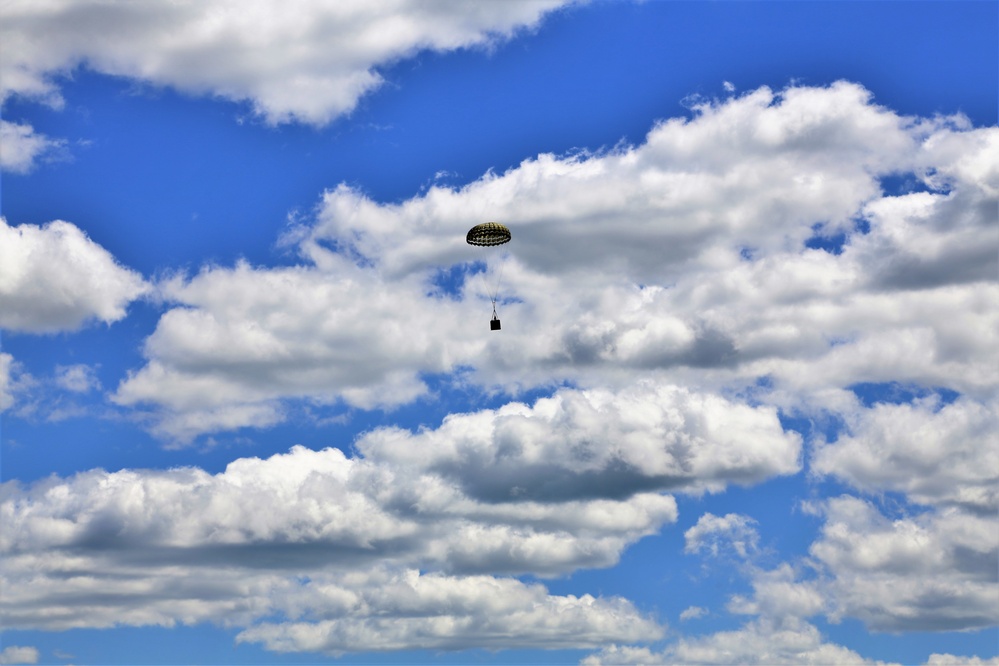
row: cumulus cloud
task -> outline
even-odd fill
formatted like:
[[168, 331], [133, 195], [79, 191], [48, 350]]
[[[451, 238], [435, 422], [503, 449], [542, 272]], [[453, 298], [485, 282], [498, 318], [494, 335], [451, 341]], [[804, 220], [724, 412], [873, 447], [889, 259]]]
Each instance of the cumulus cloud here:
[[[643, 144], [602, 153], [563, 157], [540, 155], [501, 175], [491, 174], [458, 190], [434, 186], [423, 196], [395, 205], [380, 205], [343, 186], [328, 193], [316, 235], [352, 243], [363, 255], [378, 260], [389, 272], [406, 271], [420, 262], [450, 263], [462, 242], [455, 234], [470, 219], [497, 216], [516, 230], [517, 256], [532, 269], [545, 273], [584, 272], [598, 267], [603, 278], [611, 268], [641, 282], [674, 278], [696, 269], [724, 269], [745, 248], [763, 254], [799, 253], [818, 222], [828, 231], [852, 230], [852, 220], [866, 203], [879, 197], [877, 174], [925, 168], [923, 162], [941, 162], [937, 168], [988, 160], [992, 134], [983, 130], [972, 140], [964, 136], [971, 128], [951, 129], [961, 119], [928, 121], [902, 117], [872, 103], [870, 92], [843, 81], [829, 88], [792, 87], [779, 94], [765, 88], [719, 103], [698, 105], [691, 119], [672, 118], [653, 127]], [[958, 143], [962, 146], [925, 155], [930, 137], [940, 144]], [[965, 169], [969, 181], [989, 180], [988, 169]], [[959, 150], [969, 150], [975, 155], [959, 158]]]
[[36, 333], [75, 330], [92, 319], [110, 323], [122, 319], [130, 302], [147, 292], [148, 287], [139, 274], [122, 266], [102, 247], [88, 238], [84, 232], [70, 222], [56, 221], [40, 227], [33, 225], [9, 226], [4, 218], [0, 217], [0, 327], [10, 330]]
[[754, 526], [756, 521], [747, 516], [731, 513], [721, 517], [708, 513], [701, 516], [696, 524], [684, 533], [686, 553], [699, 553], [705, 551], [716, 557], [729, 550], [733, 551], [741, 558], [745, 559], [757, 551], [759, 536]]
[[[996, 373], [978, 361], [995, 341], [997, 291], [992, 278], [999, 263], [989, 249], [999, 243], [993, 170], [996, 129], [972, 130], [956, 120], [921, 120], [901, 117], [871, 102], [869, 92], [842, 82], [829, 88], [791, 88], [778, 95], [765, 88], [732, 100], [697, 107], [694, 119], [672, 119], [651, 130], [644, 144], [596, 155], [539, 156], [502, 175], [489, 175], [461, 189], [437, 188], [401, 204], [383, 206], [344, 186], [328, 192], [307, 253], [318, 258], [322, 240], [348, 245], [391, 277], [467, 259], [461, 232], [468, 219], [498, 217], [515, 229], [504, 289], [524, 303], [506, 309], [519, 326], [503, 336], [519, 338], [503, 348], [505, 365], [493, 369], [494, 374], [527, 381], [540, 375], [607, 381], [615, 369], [668, 370], [690, 383], [768, 375], [798, 390], [839, 386], [886, 377], [983, 391], [996, 384]], [[952, 190], [893, 197], [881, 196], [877, 175], [900, 171], [924, 173], [933, 163], [934, 183]], [[912, 256], [963, 269], [919, 283], [879, 273], [890, 260]], [[806, 246], [815, 233], [847, 238], [839, 254]], [[856, 219], [867, 220], [869, 232], [856, 231]], [[526, 323], [531, 335], [517, 335]]]
[[581, 666], [627, 665], [644, 666], [660, 666], [669, 662], [664, 661], [665, 655], [654, 653], [650, 648], [627, 646], [612, 645], [602, 649], [599, 653], [590, 655], [581, 660]]
[[[6, 507], [10, 527], [2, 542], [12, 549], [55, 547], [113, 547], [147, 552], [150, 558], [174, 548], [248, 547], [257, 542], [287, 545], [320, 541], [367, 562], [389, 558], [395, 553], [415, 563], [434, 564], [452, 570], [484, 569], [480, 561], [505, 556], [508, 571], [558, 573], [586, 565], [612, 564], [625, 544], [676, 518], [675, 502], [669, 497], [645, 493], [619, 500], [571, 501], [560, 509], [557, 505], [510, 501], [500, 505], [481, 505], [438, 477], [347, 457], [334, 448], [316, 452], [297, 447], [289, 453], [265, 460], [243, 459], [232, 462], [224, 473], [212, 476], [199, 470], [88, 472], [58, 483], [56, 492], [42, 484], [23, 497], [15, 491]], [[39, 531], [40, 525], [59, 524], [58, 532]]]
[[[973, 630], [994, 625], [999, 618], [999, 586], [995, 578], [995, 566], [999, 558], [999, 541], [994, 518], [967, 513], [956, 507], [892, 521], [884, 517], [873, 505], [859, 498], [844, 496], [825, 501], [819, 509], [827, 519], [808, 557], [796, 565], [784, 563], [770, 570], [744, 566], [753, 592], [747, 595], [732, 594], [726, 606], [729, 613], [755, 616], [737, 629], [697, 635], [678, 634], [659, 652], [641, 646], [611, 645], [584, 659], [582, 664], [738, 664], [745, 663], [790, 664], [881, 664], [846, 647], [827, 641], [809, 618], [822, 614], [835, 623], [846, 617], [858, 618], [875, 631], [940, 631]], [[746, 530], [744, 517], [733, 514], [721, 518], [706, 513], [687, 534], [688, 551], [704, 551], [705, 535], [718, 536]], [[983, 664], [992, 662], [975, 657], [933, 654], [927, 664]], [[681, 619], [703, 615], [703, 609], [693, 607], [681, 613]]]
[[984, 659], [974, 656], [961, 656], [949, 654], [938, 654], [936, 653], [931, 655], [927, 662], [927, 666], [999, 666], [999, 657], [995, 657], [990, 659]]
[[598, 666], [616, 664], [666, 665], [671, 664], [725, 665], [738, 664], [812, 665], [859, 664], [872, 665], [885, 663], [864, 658], [856, 652], [845, 647], [825, 641], [815, 626], [803, 621], [790, 620], [780, 623], [760, 618], [751, 622], [737, 630], [720, 632], [697, 638], [682, 638], [662, 653], [657, 653], [645, 648], [612, 646], [586, 658], [581, 663], [585, 666]]
[[236, 642], [262, 642], [267, 649], [279, 652], [302, 651], [338, 654], [349, 651], [380, 651], [419, 648], [431, 649], [502, 648], [514, 645], [535, 648], [583, 648], [597, 646], [621, 636], [630, 636], [639, 641], [654, 640], [662, 635], [662, 629], [654, 622], [638, 615], [632, 605], [623, 599], [598, 600], [590, 596], [551, 596], [539, 585], [529, 586], [515, 580], [486, 577], [450, 578], [411, 571], [375, 589], [369, 588], [354, 600], [350, 616], [316, 622], [262, 623], [240, 633]]
[[865, 658], [853, 650], [824, 640], [821, 633], [813, 624], [792, 618], [776, 621], [764, 618], [749, 622], [741, 628], [733, 631], [721, 631], [703, 638], [682, 639], [667, 653], [671, 663], [704, 664], [878, 664], [883, 662]]
[[332, 3], [312, 1], [296, 3], [295, 10], [266, 1], [235, 2], [125, 3], [59, 1], [40, 3], [28, 0], [3, 3], [0, 35], [8, 55], [0, 67], [1, 99], [17, 94], [60, 107], [59, 79], [81, 66], [103, 73], [175, 88], [186, 93], [210, 95], [251, 104], [255, 112], [272, 124], [295, 121], [321, 125], [354, 109], [359, 99], [385, 82], [378, 69], [423, 50], [443, 52], [464, 48], [487, 46], [537, 24], [545, 14], [566, 3], [556, 0], [530, 0], [503, 3], [421, 2], [397, 0], [388, 5], [358, 1]]
[[38, 160], [62, 148], [65, 142], [61, 140], [52, 139], [42, 134], [37, 133], [31, 125], [14, 123], [0, 120], [0, 170], [18, 174], [24, 174], [33, 170]]
[[550, 596], [543, 587], [502, 577], [512, 575], [559, 576], [581, 568], [613, 566], [627, 546], [677, 519], [676, 502], [664, 490], [700, 493], [798, 471], [801, 439], [782, 430], [773, 408], [743, 406], [668, 385], [645, 382], [623, 391], [565, 389], [530, 406], [513, 402], [499, 409], [450, 416], [439, 428], [409, 432], [389, 427], [371, 431], [353, 443], [358, 455], [349, 458], [337, 449], [314, 451], [300, 447], [268, 459], [242, 458], [214, 476], [198, 469], [91, 471], [66, 479], [50, 478], [26, 488], [7, 483], [2, 504], [5, 597], [1, 605], [5, 626], [59, 628], [111, 626], [126, 617], [135, 624], [217, 621], [244, 628], [238, 640], [258, 642], [273, 650], [317, 650], [332, 653], [372, 649], [494, 647], [598, 647], [606, 643], [656, 640], [663, 630], [624, 600]]
[[985, 404], [964, 398], [943, 406], [938, 397], [929, 397], [907, 404], [880, 404], [854, 412], [849, 434], [843, 434], [834, 442], [818, 447], [810, 468], [815, 473], [832, 475], [863, 491], [872, 492], [887, 490], [902, 492], [914, 501], [925, 505], [956, 505], [969, 510], [994, 513], [999, 507], [999, 453], [994, 445], [995, 433], [999, 431], [999, 404], [994, 401]]
[[[405, 645], [457, 647], [456, 626], [486, 644], [502, 631], [537, 623], [528, 609], [491, 622], [475, 614], [483, 585], [566, 612], [558, 630], [523, 630], [529, 645], [559, 645], [558, 631], [575, 626], [609, 643], [616, 617], [640, 618], [616, 601], [554, 597], [501, 576], [529, 573], [546, 577], [615, 563], [624, 547], [676, 520], [676, 504], [662, 492], [707, 493], [800, 470], [800, 438], [781, 429], [778, 408], [842, 418], [848, 429], [837, 441], [816, 446], [812, 469], [868, 492], [900, 491], [931, 510], [892, 522], [862, 499], [843, 497], [820, 506], [827, 520], [810, 552], [818, 577], [802, 582], [790, 566], [754, 574], [752, 596], [730, 598], [728, 611], [755, 616], [736, 631], [680, 639], [663, 654], [640, 648], [614, 648], [593, 659], [793, 663], [863, 661], [847, 648], [826, 642], [808, 616], [857, 617], [874, 630], [972, 629], [995, 623], [995, 524], [981, 512], [994, 506], [994, 462], [983, 439], [994, 425], [999, 291], [994, 279], [999, 241], [997, 128], [972, 128], [961, 118], [908, 119], [877, 105], [860, 85], [841, 83], [825, 88], [764, 89], [696, 107], [692, 118], [660, 122], [641, 145], [572, 156], [542, 155], [457, 189], [436, 186], [401, 204], [381, 204], [344, 185], [325, 193], [314, 223], [295, 232], [303, 263], [293, 267], [213, 267], [159, 285], [169, 307], [144, 346], [147, 361], [116, 388], [117, 403], [147, 410], [156, 431], [182, 441], [212, 431], [279, 422], [290, 399], [373, 410], [409, 403], [427, 392], [424, 376], [460, 373], [459, 382], [506, 391], [571, 384], [536, 402], [458, 415], [418, 432], [381, 428], [357, 440], [357, 457], [300, 449], [265, 461], [241, 460], [217, 476], [196, 470], [93, 472], [9, 491], [6, 572], [19, 603], [15, 625], [89, 626], [121, 617], [124, 603], [145, 610], [134, 621], [164, 624], [230, 617], [248, 639], [276, 649], [321, 649], [332, 653], [369, 645], [375, 628]], [[752, 555], [758, 538], [747, 516], [705, 514], [687, 534], [687, 549]], [[955, 402], [863, 407], [847, 388], [860, 382], [897, 382], [960, 392]], [[372, 591], [384, 582], [419, 607], [426, 596], [469, 590], [448, 612], [395, 616], [396, 601], [372, 602]], [[514, 242], [491, 254], [463, 244], [469, 220], [501, 219], [513, 228]], [[502, 333], [486, 332], [491, 287], [502, 272]], [[909, 173], [925, 192], [884, 193], [878, 178]], [[181, 566], [190, 587], [174, 595], [166, 565]], [[309, 581], [295, 581], [280, 565], [313, 567]], [[441, 288], [441, 273], [455, 278], [455, 290]]]
[[[766, 89], [696, 107], [693, 118], [663, 121], [637, 146], [565, 157], [540, 155], [503, 174], [489, 174], [459, 189], [436, 186], [405, 202], [383, 205], [344, 185], [325, 193], [315, 222], [295, 235], [305, 263], [294, 268], [214, 267], [164, 286], [164, 294], [178, 305], [165, 314], [145, 347], [148, 361], [120, 386], [115, 397], [124, 405], [148, 404], [164, 434], [184, 439], [203, 431], [274, 422], [287, 398], [372, 408], [408, 403], [427, 391], [421, 375], [463, 372], [462, 381], [510, 391], [569, 382], [586, 387], [628, 385], [637, 372], [708, 392], [745, 392], [766, 376], [774, 402], [788, 408], [826, 409], [829, 394], [859, 382], [895, 381], [951, 388], [979, 401], [987, 400], [999, 382], [994, 364], [983, 362], [999, 342], [999, 290], [993, 278], [999, 262], [989, 249], [998, 246], [996, 128], [972, 129], [963, 118], [905, 118], [875, 104], [863, 87], [843, 82], [824, 88], [793, 87], [779, 93]], [[467, 246], [463, 240], [470, 219], [501, 219], [514, 230], [513, 243], [493, 252]], [[910, 172], [928, 191], [891, 196], [881, 191], [878, 177]], [[501, 275], [502, 334], [484, 334], [491, 292]], [[459, 283], [454, 294], [442, 291], [437, 282], [442, 270]], [[815, 247], [816, 237], [843, 238], [832, 250]]]
[[4, 648], [0, 653], [0, 664], [34, 664], [38, 662], [39, 656], [39, 652], [35, 647], [27, 646], [16, 646], [12, 645]]
[[811, 472], [820, 475], [831, 475], [866, 493], [898, 492], [922, 507], [911, 515], [890, 519], [868, 501], [848, 496], [832, 499], [817, 508], [827, 520], [809, 553], [825, 568], [823, 588], [830, 604], [828, 611], [833, 619], [845, 616], [859, 618], [873, 629], [882, 631], [963, 630], [992, 626], [999, 622], [999, 587], [994, 573], [999, 556], [996, 485], [999, 462], [993, 444], [997, 427], [995, 397], [981, 401], [962, 396], [947, 405], [935, 394], [904, 404], [881, 403], [868, 408], [845, 409], [846, 429], [833, 443], [818, 444], [811, 461]]
[[695, 606], [691, 606], [681, 612], [679, 617], [681, 621], [685, 621], [699, 618], [707, 615], [708, 611], [701, 607]]
[[623, 497], [640, 490], [720, 491], [729, 483], [751, 484], [797, 471], [800, 439], [796, 433], [783, 431], [774, 410], [740, 405], [712, 395], [693, 394], [685, 389], [645, 381], [622, 391], [564, 389], [530, 407], [515, 402], [498, 409], [449, 416], [438, 429], [414, 432], [382, 428], [363, 437], [356, 443], [358, 450], [406, 467], [425, 467], [457, 481], [468, 492], [486, 501], [503, 501], [510, 497], [546, 501], [585, 496]]
[[890, 520], [868, 502], [858, 498], [844, 496], [827, 501], [825, 522], [819, 539], [809, 548], [812, 556], [826, 568], [828, 577], [823, 587], [831, 602], [830, 614], [834, 618], [846, 616], [860, 619], [873, 629], [880, 631], [931, 631], [966, 630], [992, 626], [999, 622], [999, 584], [996, 580], [996, 563], [999, 559], [999, 529], [994, 515], [982, 516], [952, 508], [931, 511], [915, 516]]
[[[661, 630], [622, 600], [546, 596], [545, 590], [485, 574], [559, 575], [583, 567], [611, 566], [630, 543], [676, 520], [676, 503], [658, 491], [674, 488], [698, 492], [730, 482], [751, 482], [797, 470], [800, 441], [782, 431], [773, 411], [739, 406], [672, 387], [646, 384], [621, 394], [567, 389], [530, 407], [519, 404], [449, 418], [439, 429], [408, 433], [394, 429], [373, 430], [355, 443], [360, 456], [350, 459], [335, 448], [317, 452], [299, 447], [267, 460], [241, 459], [216, 476], [194, 469], [81, 473], [67, 480], [49, 479], [26, 489], [7, 483], [4, 505], [5, 621], [9, 626], [109, 626], [127, 616], [137, 623], [169, 624], [226, 618], [249, 626], [240, 637], [279, 650], [350, 651], [388, 645], [456, 649], [473, 645], [563, 647], [655, 639]], [[400, 596], [428, 595], [424, 611], [394, 614], [386, 588], [396, 584]], [[355, 600], [331, 617], [312, 617], [335, 599]], [[495, 613], [474, 598], [510, 604], [509, 612]], [[253, 624], [272, 612], [286, 613], [288, 622]], [[291, 580], [288, 568], [310, 571], [308, 583]], [[172, 585], [178, 565], [184, 569], [184, 590]], [[404, 573], [414, 568], [439, 574]]]
[[[122, 383], [115, 398], [121, 404], [155, 403], [167, 408], [160, 430], [176, 437], [243, 425], [260, 425], [260, 413], [268, 424], [279, 412], [273, 401], [288, 396], [306, 397], [330, 404], [340, 400], [366, 409], [404, 404], [427, 392], [418, 372], [442, 372], [452, 369], [455, 355], [470, 356], [486, 346], [456, 303], [446, 300], [426, 300], [422, 282], [383, 283], [374, 272], [341, 260], [320, 271], [308, 268], [256, 269], [242, 263], [231, 269], [207, 269], [191, 280], [176, 279], [161, 286], [163, 294], [186, 305], [165, 312], [144, 349], [151, 362]], [[241, 422], [234, 408], [244, 408], [248, 420]]]
[[[855, 652], [844, 647], [824, 642], [814, 626], [804, 623], [778, 629], [767, 623], [756, 622], [737, 631], [725, 632], [686, 642], [674, 649], [659, 654], [647, 648], [623, 646], [611, 646], [581, 660], [582, 666], [636, 665], [649, 666], [665, 666], [678, 663], [691, 664], [716, 664], [720, 665], [761, 663], [794, 665], [799, 664], [834, 666], [840, 664], [857, 664], [889, 666], [893, 663], [867, 659]], [[986, 659], [948, 654], [931, 654], [924, 666], [994, 666], [999, 662], [999, 658]]]
[[0, 540], [4, 594], [0, 609], [5, 626], [56, 629], [112, 626], [122, 622], [166, 625], [213, 621], [245, 628], [240, 640], [262, 642], [270, 648], [336, 652], [369, 649], [391, 636], [393, 648], [432, 647], [455, 649], [470, 645], [552, 647], [652, 640], [662, 634], [658, 625], [623, 600], [550, 596], [542, 585], [525, 585], [502, 574], [560, 575], [582, 567], [612, 566], [627, 545], [677, 519], [674, 498], [650, 491], [612, 498], [576, 497], [547, 503], [512, 497], [503, 501], [481, 502], [445, 476], [399, 464], [369, 445], [367, 458], [348, 458], [337, 449], [313, 451], [300, 447], [265, 460], [241, 458], [214, 476], [197, 469], [89, 471], [67, 479], [50, 478], [23, 489], [15, 481], [4, 484], [0, 515], [6, 528]]
[[826, 641], [819, 630], [805, 618], [820, 612], [824, 604], [821, 594], [810, 584], [797, 581], [797, 574], [789, 565], [783, 565], [771, 571], [748, 569], [754, 593], [748, 598], [737, 595], [730, 600], [729, 611], [756, 616], [737, 629], [694, 636], [678, 635], [660, 652], [641, 647], [613, 645], [583, 659], [581, 663], [586, 666], [598, 666], [606, 664], [806, 664], [881, 664], [843, 646]]
[[753, 570], [751, 580], [753, 595], [747, 598], [741, 595], [733, 595], [728, 604], [729, 610], [734, 613], [756, 615], [769, 618], [807, 618], [815, 615], [825, 609], [826, 603], [821, 592], [814, 583], [800, 582], [794, 568], [785, 563], [773, 570]]

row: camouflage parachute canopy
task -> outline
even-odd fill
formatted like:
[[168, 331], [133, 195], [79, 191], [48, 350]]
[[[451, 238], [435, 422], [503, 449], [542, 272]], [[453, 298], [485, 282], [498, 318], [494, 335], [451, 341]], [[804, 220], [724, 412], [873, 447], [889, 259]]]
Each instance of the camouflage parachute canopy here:
[[502, 224], [494, 222], [487, 222], [475, 226], [469, 230], [466, 236], [466, 242], [471, 245], [480, 246], [492, 246], [504, 244], [511, 240], [511, 234], [508, 228]]

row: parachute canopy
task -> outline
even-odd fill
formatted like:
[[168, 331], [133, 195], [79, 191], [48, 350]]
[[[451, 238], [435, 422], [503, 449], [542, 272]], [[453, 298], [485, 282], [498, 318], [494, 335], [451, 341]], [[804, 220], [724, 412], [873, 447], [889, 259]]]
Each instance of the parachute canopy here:
[[475, 226], [469, 230], [466, 236], [466, 242], [471, 245], [480, 246], [494, 246], [506, 243], [511, 240], [511, 234], [509, 230], [505, 225], [494, 222], [487, 222]]

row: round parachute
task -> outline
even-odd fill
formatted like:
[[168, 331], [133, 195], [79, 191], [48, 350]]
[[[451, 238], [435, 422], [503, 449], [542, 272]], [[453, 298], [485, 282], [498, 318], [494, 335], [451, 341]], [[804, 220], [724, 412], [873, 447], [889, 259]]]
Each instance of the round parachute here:
[[494, 222], [487, 222], [475, 226], [469, 230], [466, 236], [466, 242], [471, 245], [480, 246], [493, 246], [505, 244], [511, 240], [511, 234], [509, 230], [505, 225]]

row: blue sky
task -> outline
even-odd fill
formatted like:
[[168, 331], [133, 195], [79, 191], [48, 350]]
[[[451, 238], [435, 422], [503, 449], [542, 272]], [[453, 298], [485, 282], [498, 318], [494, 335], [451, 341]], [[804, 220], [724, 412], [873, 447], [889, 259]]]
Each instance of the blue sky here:
[[[996, 346], [999, 261], [999, 2], [513, 2], [497, 3], [296, 3], [191, 3], [11, 2], [0, 8], [2, 109], [0, 268], [0, 438], [3, 538], [0, 663], [900, 663], [999, 664], [999, 561]], [[469, 248], [464, 232], [485, 220], [507, 223], [514, 239], [500, 249]], [[489, 331], [490, 292], [497, 283], [503, 331]]]

